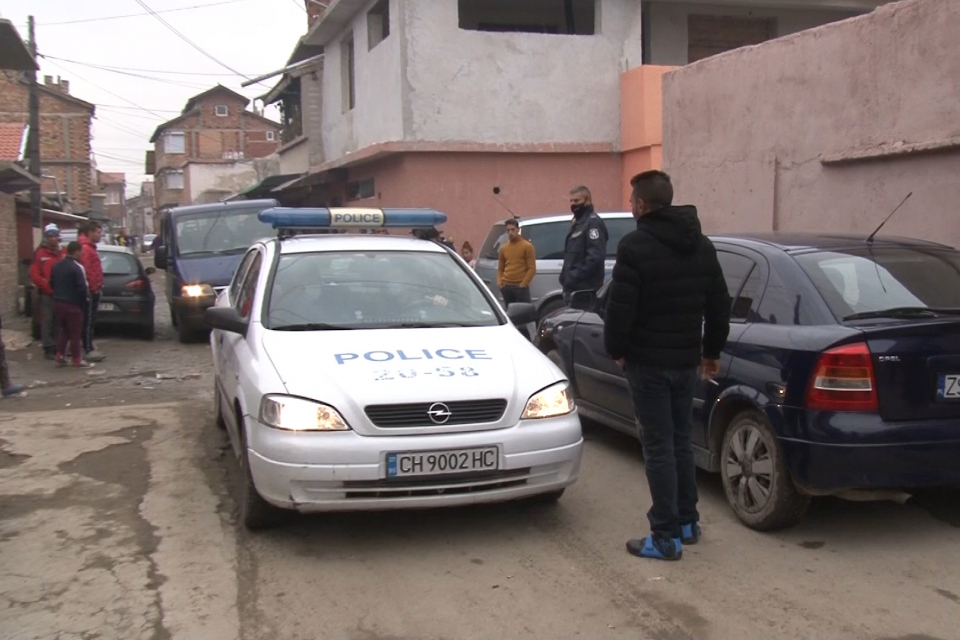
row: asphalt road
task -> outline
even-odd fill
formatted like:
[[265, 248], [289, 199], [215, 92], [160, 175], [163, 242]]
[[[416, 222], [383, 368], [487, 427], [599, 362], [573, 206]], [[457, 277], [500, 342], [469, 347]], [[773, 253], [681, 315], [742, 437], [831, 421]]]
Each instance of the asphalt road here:
[[[0, 639], [345, 639], [358, 640], [530, 638], [772, 639], [777, 638], [950, 639], [960, 637], [960, 500], [954, 492], [923, 496], [906, 504], [818, 501], [806, 521], [790, 531], [761, 535], [741, 527], [726, 506], [718, 478], [701, 476], [704, 539], [675, 564], [636, 560], [623, 551], [625, 539], [644, 532], [648, 495], [637, 447], [630, 439], [589, 425], [581, 480], [553, 507], [510, 505], [437, 511], [300, 517], [279, 530], [250, 535], [237, 524], [233, 491], [238, 473], [222, 433], [213, 426], [211, 370], [207, 345], [178, 345], [163, 304], [158, 304], [159, 339], [147, 343], [116, 333], [104, 336], [99, 344], [108, 357], [93, 373], [54, 370], [33, 346], [9, 351], [14, 377], [32, 385], [28, 399], [0, 401]], [[18, 347], [17, 320], [4, 319], [6, 340]]]

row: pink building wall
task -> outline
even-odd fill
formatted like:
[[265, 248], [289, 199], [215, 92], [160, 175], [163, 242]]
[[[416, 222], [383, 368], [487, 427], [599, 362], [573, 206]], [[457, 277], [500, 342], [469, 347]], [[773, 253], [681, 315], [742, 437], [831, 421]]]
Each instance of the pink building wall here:
[[[582, 153], [441, 152], [419, 151], [400, 153], [349, 169], [349, 180], [375, 179], [376, 198], [346, 202], [350, 206], [399, 207], [433, 207], [448, 214], [448, 222], [440, 227], [444, 235], [453, 238], [458, 249], [468, 240], [477, 252], [493, 223], [511, 216], [497, 200], [521, 217], [569, 213], [569, 190], [582, 183], [591, 189], [597, 210], [620, 211], [621, 155], [614, 152]], [[493, 187], [499, 187], [501, 193], [494, 198]]]
[[883, 234], [912, 236], [960, 246], [960, 3], [956, 0], [908, 0], [881, 7], [872, 13], [744, 49], [732, 51], [665, 74], [663, 87], [664, 169], [673, 176], [679, 202], [698, 205], [707, 232], [778, 230], [869, 234], [910, 190], [914, 196], [884, 229]]

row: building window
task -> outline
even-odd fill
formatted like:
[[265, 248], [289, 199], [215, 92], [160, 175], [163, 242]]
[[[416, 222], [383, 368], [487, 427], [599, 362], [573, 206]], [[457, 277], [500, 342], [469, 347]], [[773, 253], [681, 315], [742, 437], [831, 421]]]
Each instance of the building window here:
[[184, 188], [184, 178], [183, 171], [172, 171], [165, 174], [165, 182], [167, 190], [179, 190]]
[[345, 113], [354, 109], [356, 104], [356, 94], [354, 42], [353, 36], [351, 32], [341, 43], [341, 67], [342, 111]]
[[275, 139], [275, 132], [273, 131], [266, 131], [266, 140], [269, 141], [274, 141]]
[[459, 20], [460, 29], [491, 32], [516, 32], [550, 34], [595, 35], [596, 0], [526, 0], [522, 2], [515, 2], [507, 0], [458, 0]]
[[164, 138], [164, 153], [169, 154], [181, 154], [185, 153], [185, 134], [182, 132], [168, 132]]
[[367, 13], [368, 43], [368, 48], [371, 50], [390, 35], [389, 0], [381, 0]]
[[348, 182], [346, 186], [346, 201], [351, 201], [374, 198], [376, 194], [374, 178]]
[[219, 104], [215, 106], [215, 115], [219, 117], [225, 117], [229, 115], [229, 110], [227, 105]]
[[105, 204], [110, 205], [116, 205], [120, 204], [120, 194], [116, 191], [111, 190], [105, 192]]

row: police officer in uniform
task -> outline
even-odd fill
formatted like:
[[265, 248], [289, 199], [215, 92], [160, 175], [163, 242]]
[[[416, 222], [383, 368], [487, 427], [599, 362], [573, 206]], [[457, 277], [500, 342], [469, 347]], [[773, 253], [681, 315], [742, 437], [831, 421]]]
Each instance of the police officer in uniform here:
[[565, 243], [564, 258], [560, 278], [564, 302], [569, 304], [572, 293], [576, 291], [585, 290], [597, 291], [603, 285], [608, 233], [604, 222], [594, 210], [590, 190], [585, 186], [578, 186], [570, 191], [571, 210], [574, 215]]

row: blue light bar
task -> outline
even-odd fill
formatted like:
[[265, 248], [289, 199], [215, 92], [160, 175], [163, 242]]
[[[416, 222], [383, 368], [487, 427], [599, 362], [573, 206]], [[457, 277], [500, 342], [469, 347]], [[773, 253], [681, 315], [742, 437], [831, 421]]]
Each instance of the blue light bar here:
[[259, 212], [258, 219], [263, 223], [272, 225], [273, 229], [362, 229], [395, 227], [418, 228], [427, 228], [446, 222], [447, 215], [434, 209], [420, 208], [316, 208], [312, 207], [298, 208], [275, 207]]

